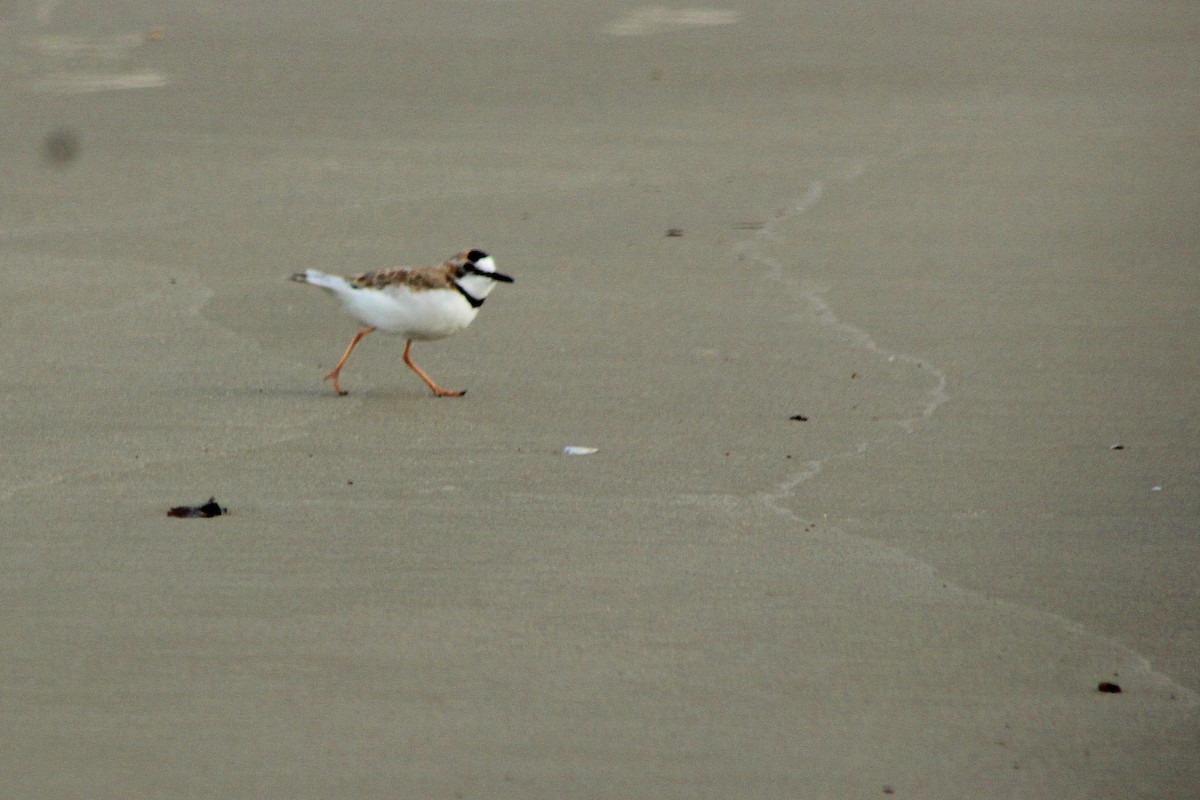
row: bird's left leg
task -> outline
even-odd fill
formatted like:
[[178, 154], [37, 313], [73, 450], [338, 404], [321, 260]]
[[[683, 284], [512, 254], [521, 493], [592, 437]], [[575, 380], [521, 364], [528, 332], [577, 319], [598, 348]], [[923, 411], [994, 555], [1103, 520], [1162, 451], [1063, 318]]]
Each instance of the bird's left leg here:
[[461, 391], [457, 391], [447, 390], [439, 386], [420, 368], [413, 362], [410, 356], [410, 352], [412, 340], [408, 340], [403, 355], [403, 359], [406, 365], [416, 373], [437, 396], [442, 397], [460, 397], [465, 394], [465, 390]]

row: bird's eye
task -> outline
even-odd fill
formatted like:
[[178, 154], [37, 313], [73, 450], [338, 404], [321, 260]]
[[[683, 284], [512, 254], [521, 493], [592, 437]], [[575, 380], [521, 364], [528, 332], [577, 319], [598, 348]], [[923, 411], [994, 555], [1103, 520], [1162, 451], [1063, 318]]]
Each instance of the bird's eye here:
[[473, 264], [487, 257], [487, 254], [481, 250], [473, 249], [467, 255], [467, 259]]

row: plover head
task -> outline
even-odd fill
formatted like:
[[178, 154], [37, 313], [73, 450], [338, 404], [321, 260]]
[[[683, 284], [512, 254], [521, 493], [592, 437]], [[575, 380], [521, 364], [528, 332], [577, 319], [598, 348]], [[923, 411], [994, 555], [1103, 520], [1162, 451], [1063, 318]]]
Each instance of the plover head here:
[[488, 278], [493, 281], [512, 283], [514, 279], [507, 275], [497, 272], [493, 258], [482, 250], [473, 249], [462, 255], [466, 262], [461, 268], [464, 277], [472, 274]]
[[464, 262], [455, 269], [456, 274], [452, 281], [454, 287], [475, 310], [480, 307], [489, 293], [499, 282], [512, 283], [512, 278], [496, 271], [493, 259], [481, 250], [474, 249], [460, 254], [459, 258]]

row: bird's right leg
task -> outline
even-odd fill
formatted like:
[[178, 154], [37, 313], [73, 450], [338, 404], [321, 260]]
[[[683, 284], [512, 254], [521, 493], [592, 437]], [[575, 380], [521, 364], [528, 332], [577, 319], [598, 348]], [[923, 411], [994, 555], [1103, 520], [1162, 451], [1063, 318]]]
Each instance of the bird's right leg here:
[[338, 379], [341, 370], [355, 348], [362, 339], [367, 335], [375, 331], [374, 327], [368, 326], [357, 333], [352, 340], [341, 359], [335, 367], [329, 374], [325, 376], [324, 380], [332, 380], [334, 391], [340, 396], [346, 396], [348, 392], [341, 389]]

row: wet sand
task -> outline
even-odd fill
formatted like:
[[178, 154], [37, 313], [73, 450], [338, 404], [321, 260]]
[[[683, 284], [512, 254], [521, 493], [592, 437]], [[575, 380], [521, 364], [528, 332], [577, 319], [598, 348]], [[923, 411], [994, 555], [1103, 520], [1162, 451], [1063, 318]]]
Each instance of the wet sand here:
[[[1, 493], [3, 780], [14, 796], [561, 797], [1190, 797], [1200, 781], [1200, 580], [1197, 313], [1196, 13], [1189, 5], [1113, 8], [942, 4], [884, 15], [741, 1], [704, 9], [463, 1], [413, 12], [236, 11], [186, 3], [149, 15], [132, 3], [98, 16], [51, 3], [1, 6], [0, 264], [5, 284]], [[304, 267], [348, 272], [436, 261], [466, 247], [486, 248], [517, 283], [499, 288], [466, 333], [414, 348], [415, 360], [464, 399], [436, 400], [399, 360], [403, 342], [374, 335], [353, 355], [338, 399], [322, 380], [356, 329], [327, 296], [284, 279]], [[167, 519], [167, 508], [215, 496], [231, 513], [208, 521]]]

